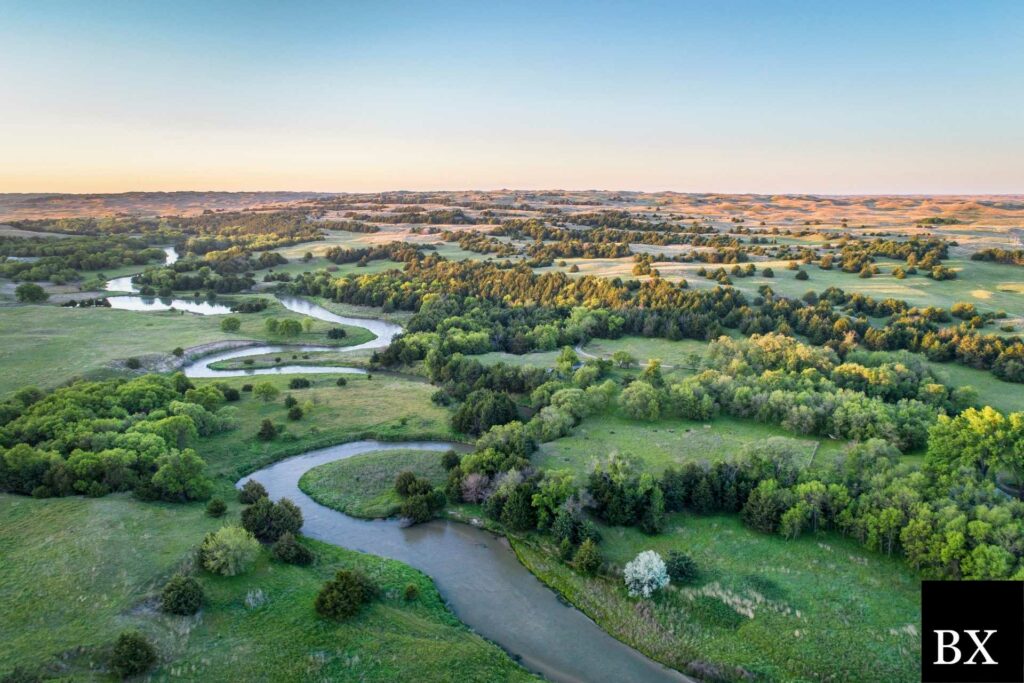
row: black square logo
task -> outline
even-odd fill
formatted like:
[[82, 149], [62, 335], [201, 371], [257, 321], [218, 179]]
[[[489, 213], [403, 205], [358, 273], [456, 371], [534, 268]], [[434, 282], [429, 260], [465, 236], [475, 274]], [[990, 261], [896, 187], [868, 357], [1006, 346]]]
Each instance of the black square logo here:
[[1024, 683], [1024, 581], [923, 581], [922, 586], [922, 683]]

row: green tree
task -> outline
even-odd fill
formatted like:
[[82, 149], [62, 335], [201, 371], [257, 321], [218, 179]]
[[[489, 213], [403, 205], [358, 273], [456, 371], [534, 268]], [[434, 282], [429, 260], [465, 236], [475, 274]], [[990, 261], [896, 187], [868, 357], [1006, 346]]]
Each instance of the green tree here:
[[333, 578], [325, 583], [315, 600], [315, 608], [318, 614], [328, 619], [341, 620], [351, 617], [358, 613], [364, 604], [370, 601], [374, 591], [369, 579], [359, 572], [346, 569], [340, 569]]
[[121, 677], [126, 678], [139, 675], [149, 670], [157, 662], [157, 655], [155, 649], [140, 632], [125, 632], [119, 636], [114, 646], [111, 656], [111, 667], [115, 673]]
[[266, 403], [268, 403], [276, 399], [280, 392], [276, 386], [269, 382], [260, 382], [255, 385], [252, 394]]
[[164, 500], [179, 501], [204, 499], [208, 497], [213, 483], [205, 475], [206, 464], [193, 449], [185, 449], [181, 451], [173, 451], [158, 458], [156, 462], [157, 470], [152, 479], [152, 484], [154, 488]]
[[649, 383], [642, 381], [634, 381], [620, 394], [619, 403], [625, 413], [630, 417], [634, 419], [649, 421], [657, 420], [661, 414], [660, 398], [657, 390]]
[[18, 285], [15, 290], [16, 297], [19, 302], [33, 304], [45, 302], [50, 297], [41, 286], [37, 284], [29, 282], [25, 282]]
[[600, 568], [602, 561], [601, 553], [596, 543], [590, 539], [586, 539], [581, 543], [574, 556], [573, 561], [577, 569], [584, 574], [593, 575]]
[[222, 320], [220, 326], [222, 331], [231, 333], [239, 331], [241, 325], [241, 321], [239, 318], [232, 316], [228, 316]]
[[259, 554], [260, 546], [253, 534], [239, 526], [229, 525], [207, 535], [200, 548], [201, 565], [210, 572], [227, 576], [233, 576], [247, 572], [251, 567]]
[[161, 611], [169, 614], [182, 615], [191, 615], [196, 613], [202, 605], [204, 598], [202, 586], [195, 578], [176, 573], [165, 585], [161, 593]]

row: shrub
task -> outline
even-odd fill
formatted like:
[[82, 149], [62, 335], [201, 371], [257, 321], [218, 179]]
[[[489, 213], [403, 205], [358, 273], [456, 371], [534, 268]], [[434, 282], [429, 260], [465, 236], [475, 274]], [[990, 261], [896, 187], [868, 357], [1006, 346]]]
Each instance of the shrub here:
[[222, 392], [226, 401], [230, 402], [234, 402], [240, 400], [240, 392], [236, 389], [232, 387], [226, 387]]
[[236, 332], [240, 329], [241, 321], [238, 317], [230, 316], [223, 319], [220, 326], [222, 331], [227, 332]]
[[337, 572], [334, 578], [325, 583], [315, 600], [315, 609], [322, 617], [339, 620], [353, 616], [372, 598], [373, 588], [368, 579], [361, 572], [343, 569]]
[[245, 393], [249, 393], [253, 392], [253, 386], [251, 383], [247, 383], [242, 385], [241, 391]]
[[449, 471], [460, 465], [461, 459], [459, 455], [453, 450], [447, 450], [442, 456], [442, 465], [444, 469]]
[[800, 270], [795, 274], [795, 279], [803, 281], [809, 280], [809, 276], [806, 271]]
[[311, 382], [309, 379], [301, 377], [295, 377], [290, 380], [288, 385], [290, 389], [302, 389], [311, 387]]
[[342, 339], [347, 336], [346, 331], [342, 328], [338, 327], [336, 328], [332, 328], [328, 330], [327, 335], [328, 338], [333, 340]]
[[412, 524], [426, 522], [445, 506], [446, 500], [444, 493], [439, 489], [435, 489], [428, 492], [411, 495], [405, 500], [400, 510], [400, 516]]
[[164, 587], [161, 594], [161, 611], [169, 614], [184, 615], [191, 615], [196, 613], [202, 605], [204, 597], [203, 590], [199, 582], [194, 578], [178, 574], [172, 577]]
[[574, 562], [578, 570], [586, 574], [593, 575], [600, 566], [602, 561], [601, 555], [597, 545], [594, 541], [586, 538], [575, 553]]
[[279, 390], [272, 384], [268, 382], [261, 382], [256, 384], [253, 390], [255, 396], [268, 403], [274, 400], [279, 394]]
[[264, 486], [259, 482], [250, 478], [243, 485], [238, 495], [239, 502], [246, 505], [250, 505], [262, 498], [267, 498], [268, 494]]
[[260, 548], [259, 543], [250, 532], [238, 526], [224, 526], [216, 532], [207, 535], [200, 548], [201, 565], [208, 571], [226, 576], [234, 576], [248, 571], [254, 563]]
[[227, 509], [226, 502], [219, 498], [213, 498], [208, 503], [206, 507], [206, 514], [211, 517], [217, 518], [223, 516]]
[[257, 434], [257, 436], [260, 440], [267, 441], [273, 440], [277, 434], [277, 429], [273, 423], [269, 418], [265, 418], [261, 423], [261, 426]]
[[287, 415], [288, 419], [295, 421], [302, 419], [303, 415], [303, 409], [297, 405], [293, 405], [288, 411]]
[[417, 479], [416, 475], [412, 472], [407, 470], [399, 473], [396, 477], [394, 488], [395, 488], [396, 493], [403, 497], [409, 495], [411, 487], [416, 483]]
[[303, 523], [303, 517], [300, 509], [290, 500], [284, 497], [275, 504], [265, 497], [259, 499], [252, 505], [243, 510], [241, 517], [242, 526], [251, 533], [259, 540], [265, 543], [272, 543], [280, 539], [282, 535], [289, 532], [295, 534], [300, 530]]
[[274, 545], [272, 551], [274, 556], [281, 561], [290, 564], [304, 566], [311, 564], [315, 559], [315, 555], [310, 549], [298, 542], [293, 533], [285, 531]]
[[129, 369], [137, 369], [141, 368], [141, 362], [138, 358], [132, 357], [125, 360], [125, 366]]
[[673, 582], [680, 583], [685, 583], [694, 580], [698, 574], [696, 564], [690, 556], [682, 552], [673, 550], [669, 552], [666, 562], [666, 567], [668, 575]]
[[15, 292], [17, 300], [22, 303], [41, 303], [47, 300], [49, 295], [40, 285], [33, 283], [26, 282], [20, 284], [15, 288]]
[[774, 272], [771, 267], [766, 267], [762, 269], [762, 276], [766, 278], [774, 278]]
[[297, 405], [298, 401], [290, 394], [285, 397], [284, 402], [285, 407], [290, 408]]
[[412, 601], [417, 599], [419, 595], [419, 589], [416, 584], [411, 583], [406, 585], [403, 591], [403, 599], [408, 602]]
[[135, 632], [126, 632], [121, 634], [115, 644], [111, 658], [111, 667], [120, 677], [125, 678], [141, 674], [149, 670], [156, 662], [157, 658], [155, 649], [142, 634]]
[[624, 581], [630, 596], [641, 596], [648, 599], [656, 591], [668, 585], [670, 581], [665, 563], [657, 552], [649, 550], [640, 553], [624, 567]]
[[181, 347], [177, 347], [172, 350], [172, 354], [176, 357], [180, 358], [184, 356], [184, 349]]
[[336, 381], [336, 385], [340, 387], [346, 386], [347, 384], [347, 379], [343, 377], [339, 377]]

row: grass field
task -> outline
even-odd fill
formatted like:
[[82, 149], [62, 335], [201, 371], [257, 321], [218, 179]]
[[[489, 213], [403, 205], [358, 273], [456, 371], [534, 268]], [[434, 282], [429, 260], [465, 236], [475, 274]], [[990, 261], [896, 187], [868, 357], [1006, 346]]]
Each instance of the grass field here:
[[[792, 541], [747, 530], [736, 516], [695, 516], [680, 514], [670, 516], [666, 534], [647, 536], [632, 528], [602, 528], [601, 550], [613, 575], [587, 579], [557, 560], [550, 549], [525, 540], [513, 540], [518, 555], [533, 572], [583, 610], [613, 635], [667, 664], [683, 670], [694, 660], [713, 663], [724, 669], [740, 667], [759, 675], [758, 680], [787, 681], [835, 680], [844, 681], [909, 682], [919, 680], [919, 582], [900, 561], [864, 550], [852, 541], [830, 534], [803, 537]], [[617, 572], [641, 551], [651, 549], [665, 555], [674, 548], [692, 555], [701, 574], [692, 585], [671, 587], [644, 605], [628, 597]]]
[[[0, 396], [28, 384], [49, 389], [75, 376], [89, 376], [108, 367], [113, 360], [170, 353], [175, 347], [188, 347], [226, 339], [247, 339], [304, 344], [338, 345], [338, 341], [327, 340], [326, 330], [337, 325], [316, 321], [310, 331], [288, 340], [268, 336], [263, 325], [268, 317], [306, 319], [273, 301], [264, 312], [252, 314], [237, 314], [243, 325], [238, 333], [224, 333], [220, 328], [221, 316], [203, 316], [174, 312], [137, 312], [103, 308], [83, 309], [54, 306], [20, 306], [5, 308], [0, 317], [0, 366], [5, 370], [0, 375]], [[364, 328], [346, 327], [348, 334], [340, 343], [353, 346], [373, 338]]]
[[585, 419], [571, 435], [541, 445], [533, 460], [539, 467], [552, 469], [569, 468], [582, 477], [599, 461], [614, 453], [633, 456], [649, 471], [659, 473], [669, 466], [691, 462], [715, 462], [737, 455], [746, 443], [778, 437], [790, 445], [799, 458], [808, 464], [826, 462], [841, 451], [842, 444], [834, 441], [795, 437], [779, 428], [754, 422], [722, 417], [708, 423], [669, 419], [648, 423], [640, 422], [617, 415], [602, 415]]
[[675, 341], [635, 336], [627, 336], [617, 339], [594, 339], [583, 346], [583, 352], [609, 360], [616, 351], [626, 351], [634, 357], [640, 365], [645, 365], [651, 359], [660, 359], [664, 366], [671, 366], [675, 368], [693, 368], [707, 350], [708, 342], [689, 339]]
[[444, 484], [447, 473], [441, 463], [441, 454], [436, 451], [424, 451], [409, 449], [392, 450], [368, 453], [319, 466], [305, 473], [300, 480], [300, 488], [317, 502], [355, 517], [366, 518], [383, 518], [398, 514], [402, 499], [394, 490], [395, 479], [401, 471], [412, 471], [419, 477], [429, 479], [436, 487]]
[[[203, 440], [201, 450], [213, 473], [231, 481], [280, 458], [315, 448], [367, 438], [395, 441], [428, 438], [446, 440], [455, 438], [449, 427], [447, 410], [432, 403], [429, 398], [436, 388], [426, 383], [392, 375], [376, 374], [370, 380], [364, 375], [345, 375], [347, 386], [337, 387], [334, 375], [307, 375], [313, 386], [307, 389], [290, 390], [286, 387], [293, 376], [261, 376], [254, 378], [239, 377], [222, 380], [235, 387], [256, 382], [270, 382], [282, 391], [277, 400], [266, 404], [249, 393], [242, 393], [242, 400], [231, 404], [236, 410], [236, 429]], [[270, 442], [261, 441], [255, 437], [265, 417], [284, 429], [284, 433]], [[289, 393], [297, 399], [305, 414], [300, 421], [289, 421], [283, 399]]]
[[[399, 563], [306, 540], [319, 556], [312, 568], [293, 567], [272, 560], [265, 550], [251, 573], [230, 578], [198, 573], [208, 601], [197, 617], [172, 617], [156, 611], [154, 597], [168, 577], [190, 560], [204, 533], [225, 523], [205, 517], [201, 505], [176, 506], [137, 502], [123, 495], [40, 501], [0, 494], [0, 623], [0, 674], [21, 665], [63, 678], [109, 680], [105, 672], [106, 651], [122, 630], [141, 629], [155, 644], [161, 657], [152, 679], [305, 681], [310, 680], [449, 680], [482, 681], [531, 679], [503, 651], [467, 630], [447, 609], [428, 577]], [[322, 620], [313, 611], [313, 600], [322, 583], [342, 567], [362, 569], [380, 589], [380, 597], [355, 618], [341, 624]], [[420, 597], [407, 603], [401, 594], [408, 584], [416, 584]], [[254, 595], [262, 596], [252, 608], [245, 601]]]

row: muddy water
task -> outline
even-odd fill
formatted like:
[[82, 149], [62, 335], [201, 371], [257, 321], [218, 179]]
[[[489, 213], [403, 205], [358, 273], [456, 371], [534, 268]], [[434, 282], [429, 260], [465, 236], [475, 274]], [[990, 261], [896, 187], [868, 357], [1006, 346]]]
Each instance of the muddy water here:
[[468, 525], [440, 520], [404, 529], [394, 520], [361, 521], [317, 504], [297, 487], [302, 474], [316, 466], [371, 451], [400, 448], [446, 451], [452, 444], [433, 442], [384, 443], [375, 441], [360, 441], [310, 452], [278, 462], [239, 481], [254, 479], [263, 484], [272, 498], [289, 497], [302, 509], [305, 521], [302, 531], [306, 536], [337, 545], [398, 560], [420, 569], [431, 577], [458, 617], [473, 629], [517, 656], [524, 666], [553, 680], [568, 682], [651, 683], [688, 681], [686, 677], [653, 661], [605, 633], [585, 615], [566, 604], [521, 565], [503, 538]]

